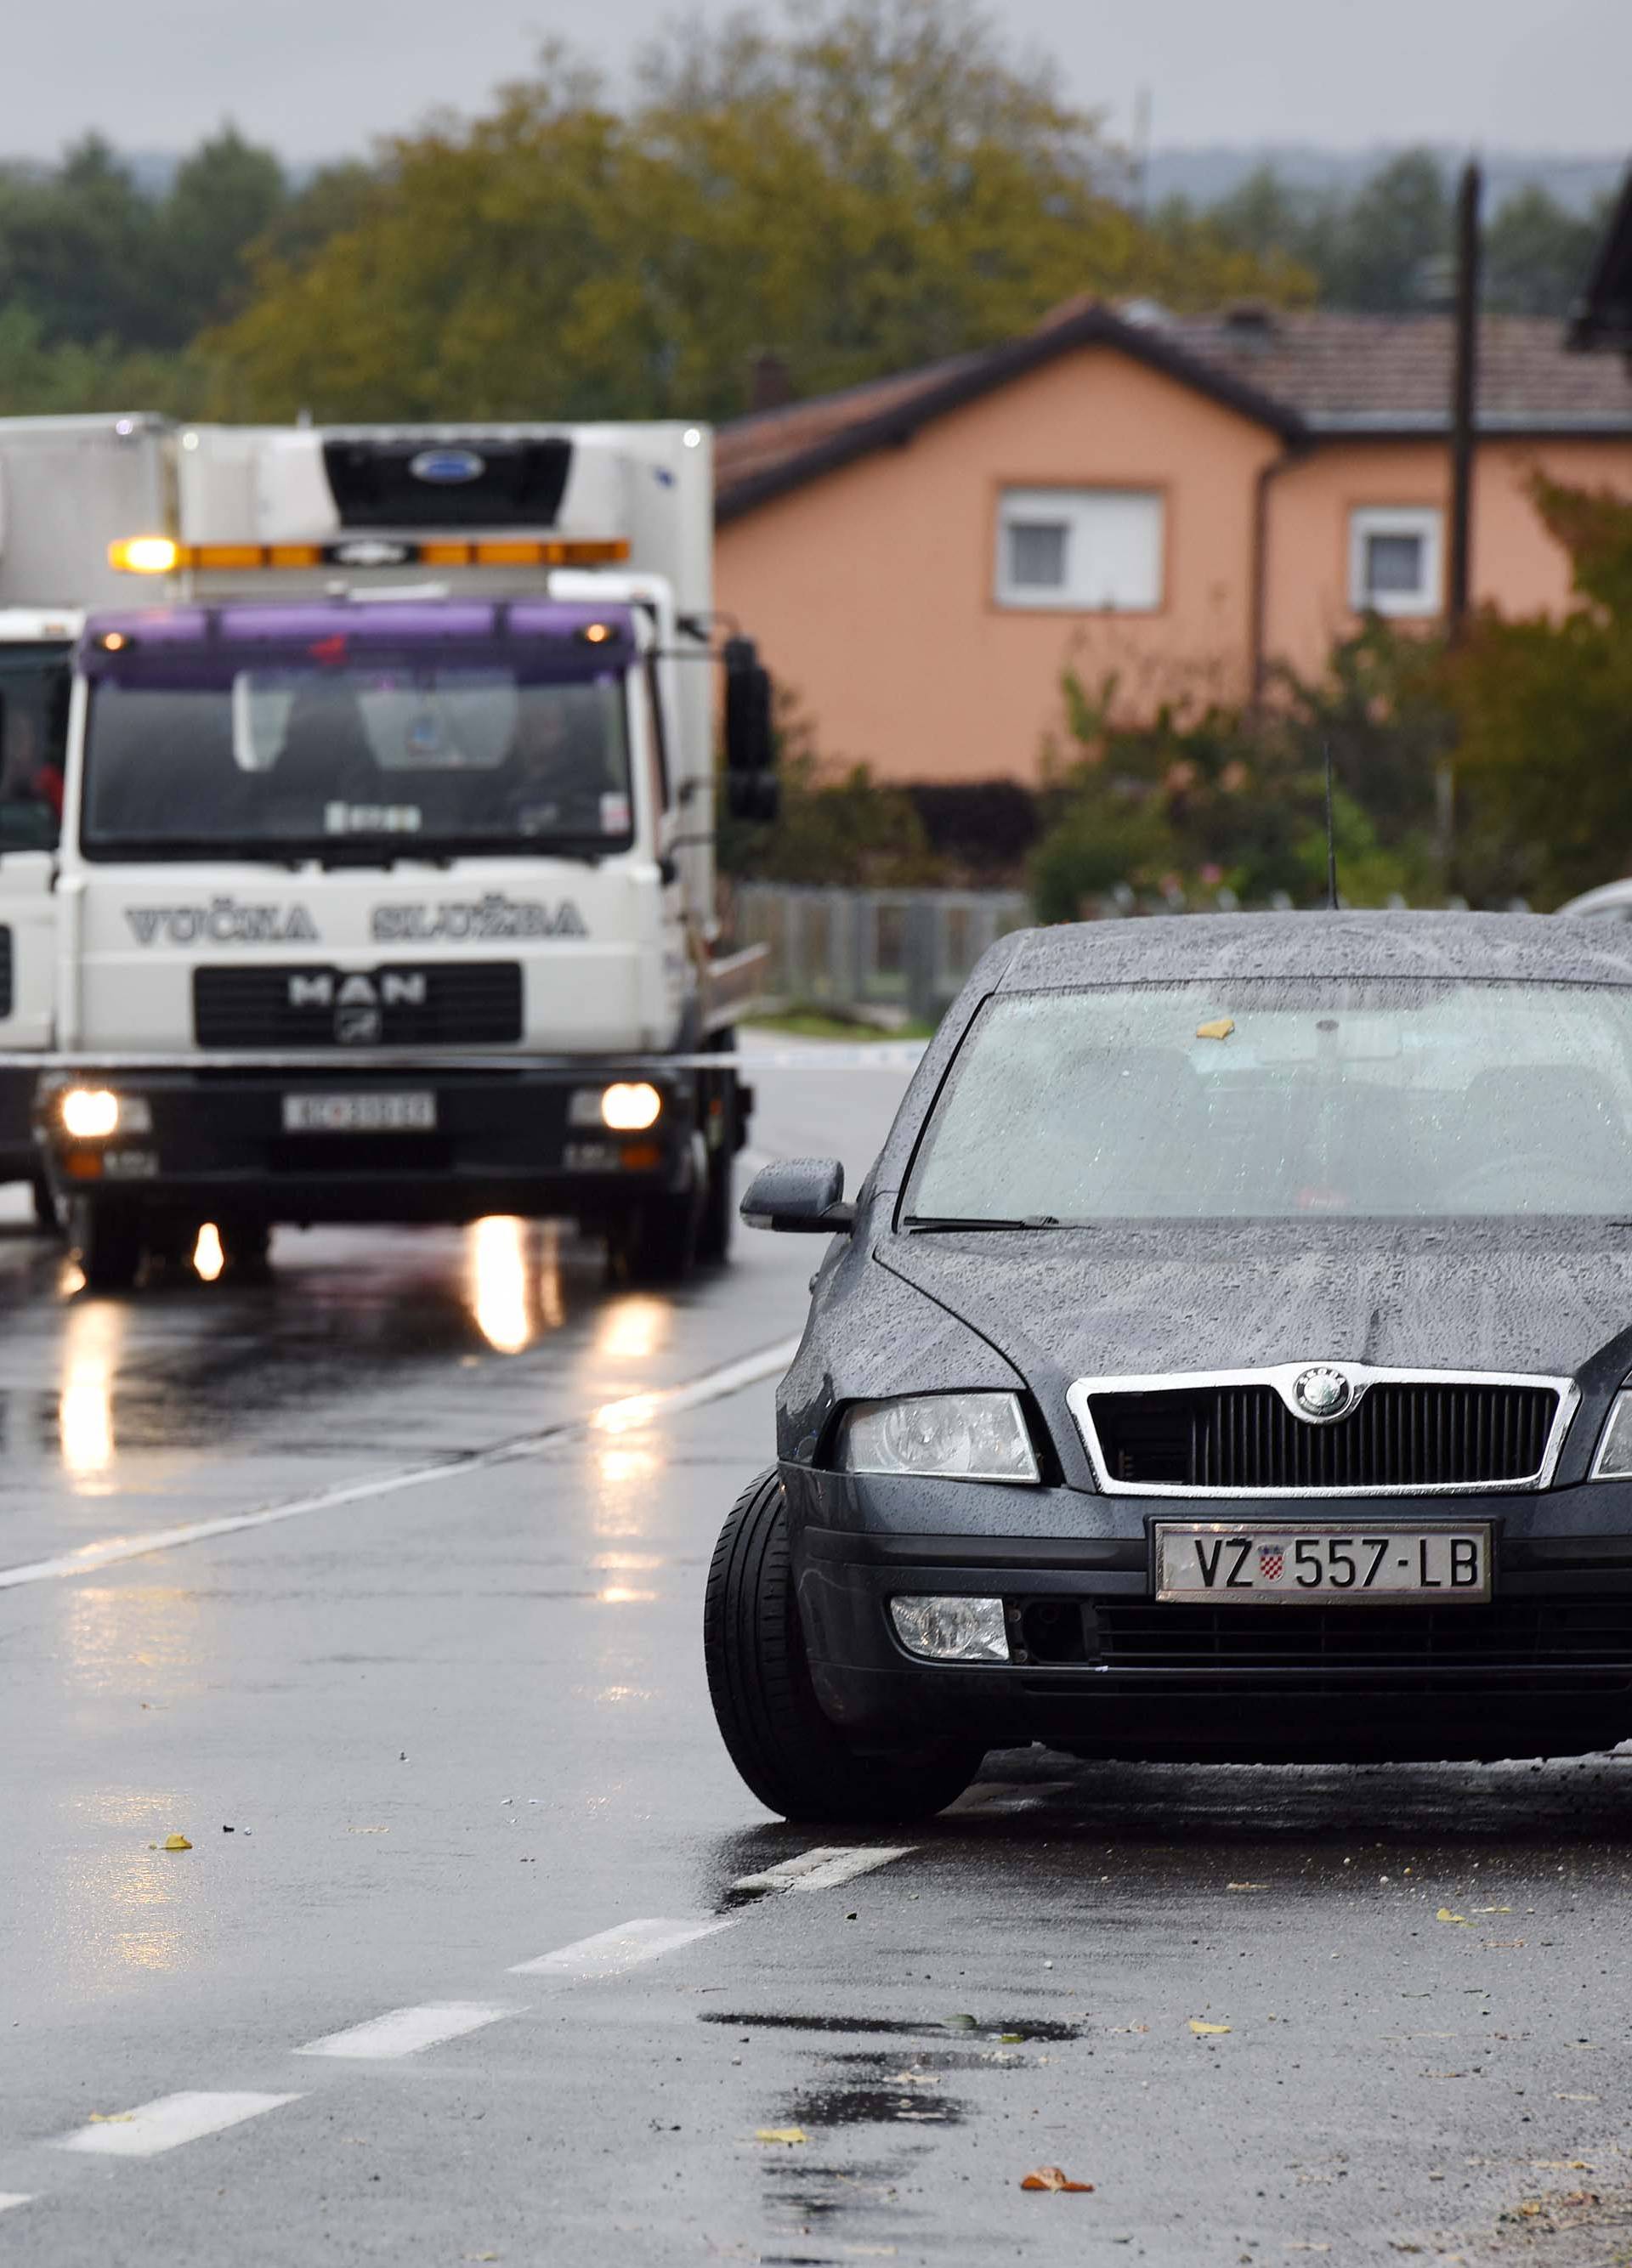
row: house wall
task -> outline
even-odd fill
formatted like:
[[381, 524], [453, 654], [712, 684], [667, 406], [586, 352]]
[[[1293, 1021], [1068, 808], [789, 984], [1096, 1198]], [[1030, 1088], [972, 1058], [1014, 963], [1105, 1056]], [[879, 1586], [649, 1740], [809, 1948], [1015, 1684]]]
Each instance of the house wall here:
[[[1269, 519], [1266, 652], [1305, 675], [1318, 674], [1333, 642], [1357, 627], [1349, 602], [1349, 519], [1359, 507], [1430, 506], [1450, 512], [1449, 445], [1438, 440], [1329, 442], [1274, 477]], [[1536, 470], [1577, 486], [1608, 487], [1632, 497], [1632, 442], [1603, 439], [1539, 442], [1495, 439], [1480, 444], [1473, 487], [1472, 584], [1474, 599], [1513, 615], [1561, 611], [1569, 600], [1569, 559], [1542, 524], [1527, 490]]]
[[[1237, 699], [1246, 689], [1250, 649], [1252, 526], [1258, 471], [1280, 453], [1272, 433], [1112, 349], [1095, 347], [1067, 356], [927, 426], [900, 449], [875, 453], [722, 526], [716, 557], [717, 601], [759, 640], [766, 662], [814, 722], [824, 757], [871, 763], [882, 777], [945, 781], [1038, 776], [1045, 737], [1060, 727], [1060, 675], [1069, 662], [1091, 686], [1115, 670], [1125, 702], [1144, 707], [1187, 692]], [[1165, 593], [1158, 612], [1113, 615], [999, 609], [993, 597], [999, 495], [1006, 486], [1157, 488], [1166, 495]]]

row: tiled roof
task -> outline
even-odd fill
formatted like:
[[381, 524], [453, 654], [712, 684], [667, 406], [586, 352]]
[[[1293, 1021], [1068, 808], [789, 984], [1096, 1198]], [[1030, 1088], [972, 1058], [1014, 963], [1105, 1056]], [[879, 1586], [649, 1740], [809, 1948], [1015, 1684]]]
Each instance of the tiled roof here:
[[[1086, 298], [1055, 310], [1033, 333], [1005, 344], [738, 420], [720, 430], [715, 451], [718, 515], [727, 520], [828, 470], [908, 437], [920, 425], [1079, 346], [1111, 344], [1233, 406], [1291, 439], [1373, 432], [1434, 433], [1449, 426], [1453, 329], [1450, 317], [1242, 310], [1207, 315], [1171, 315], [1148, 307], [1120, 313]], [[1550, 319], [1491, 316], [1482, 322], [1479, 418], [1484, 430], [1533, 433], [1599, 432], [1632, 435], [1632, 380], [1618, 360], [1569, 352], [1561, 327]]]

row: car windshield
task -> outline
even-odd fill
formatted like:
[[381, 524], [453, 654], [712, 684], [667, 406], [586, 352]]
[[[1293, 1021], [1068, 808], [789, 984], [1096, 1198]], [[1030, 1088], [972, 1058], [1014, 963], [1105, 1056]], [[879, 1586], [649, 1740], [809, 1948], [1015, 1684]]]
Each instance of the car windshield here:
[[1400, 1218], [1578, 1215], [1632, 1219], [1632, 989], [1547, 983], [1297, 980], [1144, 986], [993, 998], [973, 1020], [927, 1126], [902, 1210], [905, 1223], [1097, 1223], [1117, 1219], [1292, 1219], [1320, 1215]]
[[82, 846], [90, 858], [344, 855], [347, 844], [380, 844], [408, 857], [521, 849], [615, 851], [631, 842], [630, 770], [621, 673], [536, 676], [515, 661], [448, 661], [410, 654], [378, 661], [254, 663], [196, 657], [110, 671], [92, 683], [87, 730]]

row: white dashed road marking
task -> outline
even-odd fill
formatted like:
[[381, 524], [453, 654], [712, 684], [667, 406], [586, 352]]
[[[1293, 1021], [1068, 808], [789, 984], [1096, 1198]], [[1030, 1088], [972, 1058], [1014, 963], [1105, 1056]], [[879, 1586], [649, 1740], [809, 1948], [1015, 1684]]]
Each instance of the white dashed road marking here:
[[611, 1976], [733, 1925], [737, 1917], [709, 1917], [679, 1919], [651, 1918], [633, 1920], [514, 1966], [510, 1974], [564, 1977], [586, 1981]]
[[730, 1887], [735, 1891], [809, 1891], [838, 1887], [861, 1874], [909, 1855], [917, 1846], [823, 1847], [816, 1848], [765, 1870], [737, 1879]]
[[405, 2007], [312, 2042], [293, 2051], [299, 2055], [363, 2058], [386, 2058], [408, 2055], [524, 2012], [519, 2004], [491, 2004], [450, 2001]]
[[298, 2095], [233, 2092], [182, 2092], [158, 2098], [127, 2113], [115, 2114], [56, 2139], [53, 2146], [78, 2152], [128, 2157], [151, 2156], [232, 2126], [300, 2098]]
[[615, 1401], [541, 1431], [504, 1441], [480, 1452], [347, 1484], [265, 1509], [91, 1543], [52, 1558], [0, 1570], [0, 1590], [93, 1572], [107, 1565], [417, 1489], [436, 1482], [469, 1476], [593, 1430], [620, 1433], [724, 1397], [787, 1369], [800, 1342], [790, 1337], [675, 1388]]

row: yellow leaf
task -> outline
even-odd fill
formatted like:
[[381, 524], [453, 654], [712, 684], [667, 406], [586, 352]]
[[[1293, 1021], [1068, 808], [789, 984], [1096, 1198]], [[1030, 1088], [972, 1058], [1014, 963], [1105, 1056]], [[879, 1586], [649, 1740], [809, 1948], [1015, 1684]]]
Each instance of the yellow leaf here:
[[1228, 1017], [1222, 1017], [1197, 1026], [1196, 1038], [1222, 1041], [1231, 1035], [1235, 1028], [1234, 1019]]
[[769, 2145], [799, 2146], [807, 2143], [809, 2139], [804, 2130], [798, 2126], [761, 2128], [756, 2131], [755, 2139], [757, 2142]]
[[110, 2114], [93, 2112], [89, 2115], [88, 2123], [95, 2124], [108, 2123], [133, 2123], [135, 2113]]
[[1465, 1917], [1454, 1912], [1447, 1907], [1442, 1906], [1437, 1911], [1436, 1918], [1440, 1922], [1465, 1926], [1472, 1926]]
[[1201, 2036], [1228, 2034], [1232, 2029], [1229, 2024], [1210, 2022], [1193, 2019], [1189, 2021], [1189, 2029], [1193, 2035]]
[[167, 1852], [182, 1852], [190, 1850], [194, 1847], [185, 1837], [178, 1833], [173, 1833], [166, 1840], [162, 1847]]

